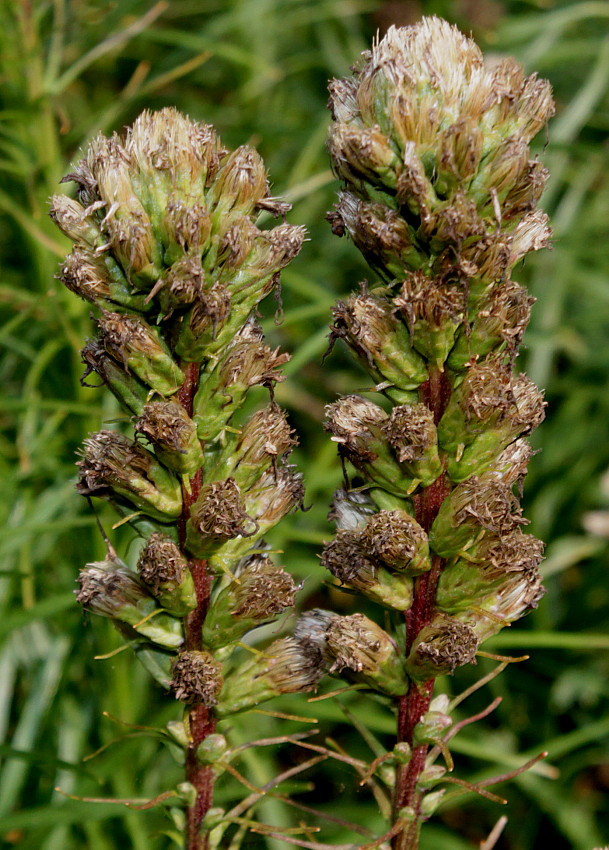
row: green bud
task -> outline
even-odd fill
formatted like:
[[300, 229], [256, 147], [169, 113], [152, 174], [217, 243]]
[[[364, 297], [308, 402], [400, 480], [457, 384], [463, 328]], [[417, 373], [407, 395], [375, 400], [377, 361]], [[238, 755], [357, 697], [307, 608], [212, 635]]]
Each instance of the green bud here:
[[149, 538], [139, 557], [137, 567], [140, 577], [154, 597], [158, 599], [161, 606], [177, 616], [184, 616], [191, 610], [196, 608], [197, 602], [193, 579], [188, 567], [187, 561], [171, 538], [166, 535], [155, 532]]
[[93, 613], [125, 623], [132, 627], [138, 634], [159, 645], [170, 648], [178, 648], [183, 642], [182, 623], [162, 611], [136, 574], [122, 565], [117, 567], [121, 562], [114, 559], [109, 559], [105, 561], [90, 563], [80, 573], [78, 580], [80, 589], [77, 594], [77, 601], [85, 608]]
[[503, 535], [513, 531], [521, 524], [529, 522], [521, 516], [521, 509], [510, 485], [493, 477], [472, 476], [457, 486], [443, 502], [429, 533], [429, 542], [432, 549], [443, 558], [449, 558], [468, 550], [488, 533]]
[[300, 641], [292, 637], [285, 637], [272, 643], [261, 652], [257, 651], [251, 658], [231, 671], [230, 676], [225, 677], [225, 683], [220, 695], [216, 713], [221, 717], [246, 710], [278, 695], [290, 693], [300, 693], [315, 690], [324, 672], [324, 668], [319, 650], [310, 642]]
[[132, 372], [143, 382], [163, 396], [169, 396], [178, 390], [184, 381], [184, 375], [173, 359], [159, 331], [140, 318], [127, 316], [114, 312], [104, 312], [98, 322], [101, 340], [108, 353], [128, 370]]
[[212, 765], [221, 760], [229, 753], [229, 747], [226, 739], [222, 734], [214, 733], [207, 736], [203, 742], [197, 747], [197, 760], [202, 764], [210, 764]]
[[432, 816], [438, 809], [446, 792], [446, 789], [441, 789], [439, 790], [424, 794], [424, 795], [421, 801], [420, 814], [421, 817], [426, 819]]
[[216, 706], [219, 691], [222, 686], [221, 666], [208, 651], [186, 650], [178, 655], [173, 665], [171, 687], [177, 699], [189, 704], [203, 705], [209, 708]]
[[360, 536], [362, 545], [366, 554], [390, 568], [408, 576], [415, 576], [427, 571], [431, 568], [428, 538], [421, 526], [408, 514], [400, 510], [381, 510], [369, 519]]
[[420, 774], [417, 783], [417, 788], [423, 791], [427, 791], [432, 788], [445, 777], [447, 770], [445, 766], [437, 764], [431, 764], [426, 766]]
[[144, 435], [153, 443], [156, 456], [167, 467], [182, 475], [192, 476], [203, 464], [204, 458], [195, 423], [188, 415], [182, 405], [174, 401], [155, 401], [145, 405], [143, 412], [135, 424], [135, 431]]
[[406, 664], [408, 675], [419, 681], [425, 681], [454, 671], [457, 667], [474, 661], [479, 642], [473, 630], [468, 626], [446, 615], [438, 614], [431, 623], [421, 628], [413, 643]]
[[234, 573], [234, 578], [215, 598], [206, 617], [203, 629], [203, 640], [206, 645], [214, 650], [238, 641], [249, 631], [272, 620], [285, 609], [293, 606], [296, 586], [292, 577], [280, 567], [274, 565], [270, 558], [255, 554], [241, 564]]
[[388, 608], [400, 611], [406, 611], [411, 607], [413, 596], [412, 581], [402, 576], [395, 575], [380, 564], [376, 563], [368, 557], [360, 539], [361, 535], [358, 531], [339, 529], [334, 540], [325, 545], [321, 558], [321, 565], [328, 569], [341, 584], [354, 589], [368, 598]]
[[101, 340], [89, 340], [81, 352], [82, 359], [87, 368], [81, 379], [81, 385], [88, 386], [86, 379], [92, 372], [96, 373], [121, 404], [137, 416], [142, 413], [149, 394], [149, 389], [141, 381], [115, 361], [107, 352]]
[[466, 307], [466, 290], [462, 284], [448, 283], [430, 277], [422, 271], [410, 274], [403, 282], [400, 295], [394, 299], [395, 306], [400, 308], [409, 329], [412, 346], [438, 368], [442, 368], [454, 344], [456, 334], [463, 321]]
[[166, 725], [167, 732], [176, 744], [186, 751], [191, 742], [187, 730], [183, 721], [169, 721]]
[[424, 714], [416, 725], [413, 734], [413, 746], [417, 747], [423, 745], [433, 744], [444, 735], [447, 730], [452, 726], [452, 719], [443, 711], [435, 710], [432, 704], [429, 711]]
[[408, 682], [398, 648], [393, 640], [383, 629], [360, 613], [347, 616], [335, 615], [329, 623], [326, 633], [327, 650], [333, 660], [330, 672], [339, 673], [352, 681], [365, 683], [370, 688], [392, 696], [403, 696], [408, 690]]
[[121, 434], [103, 429], [84, 441], [83, 460], [78, 462], [79, 478], [76, 488], [81, 495], [93, 495], [98, 497], [125, 500], [148, 515], [163, 522], [167, 522], [180, 516], [182, 508], [182, 498], [179, 480], [157, 462], [153, 454]]
[[387, 384], [386, 394], [398, 403], [411, 401], [410, 392], [415, 389], [428, 378], [423, 359], [411, 348], [408, 332], [404, 324], [394, 317], [391, 303], [385, 298], [373, 295], [362, 294], [352, 296], [345, 302], [339, 302], [333, 311], [335, 320], [332, 329], [333, 338], [343, 338], [357, 355], [365, 367], [379, 383]]

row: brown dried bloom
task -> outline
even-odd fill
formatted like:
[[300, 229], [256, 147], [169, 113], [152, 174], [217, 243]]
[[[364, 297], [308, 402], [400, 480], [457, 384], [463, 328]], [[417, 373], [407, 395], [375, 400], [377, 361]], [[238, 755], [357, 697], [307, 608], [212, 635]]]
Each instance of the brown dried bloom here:
[[209, 708], [216, 706], [218, 699], [218, 695], [222, 685], [222, 667], [208, 651], [187, 650], [180, 653], [177, 657], [172, 667], [172, 678], [170, 686], [178, 700], [190, 704], [201, 704]]

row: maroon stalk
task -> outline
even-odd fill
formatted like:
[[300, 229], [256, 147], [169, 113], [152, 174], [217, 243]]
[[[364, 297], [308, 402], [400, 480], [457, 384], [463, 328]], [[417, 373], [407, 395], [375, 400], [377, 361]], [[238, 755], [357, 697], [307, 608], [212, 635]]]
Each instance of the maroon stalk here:
[[[189, 717], [190, 745], [186, 751], [185, 760], [186, 781], [192, 784], [196, 790], [196, 801], [187, 811], [186, 836], [186, 850], [206, 850], [208, 845], [207, 836], [201, 832], [202, 821], [212, 804], [214, 779], [213, 766], [199, 764], [196, 754], [198, 747], [215, 729], [215, 720], [212, 710], [200, 704], [190, 708]], [[202, 649], [202, 628], [209, 606], [211, 587], [211, 578], [207, 571], [207, 560], [188, 559], [188, 565], [193, 577], [197, 598], [197, 607], [188, 615], [185, 625], [185, 650], [198, 650]], [[199, 470], [189, 482], [189, 490], [183, 486], [183, 511], [178, 523], [180, 547], [185, 552], [186, 527], [192, 505], [198, 498], [203, 470]], [[185, 381], [176, 396], [189, 415], [193, 415], [193, 401], [198, 386], [200, 365], [196, 363], [190, 363], [185, 366]]]
[[[421, 745], [413, 750], [411, 758], [407, 765], [398, 766], [394, 800], [394, 820], [403, 807], [412, 807], [416, 813], [415, 821], [393, 838], [392, 847], [396, 850], [418, 850], [418, 825], [422, 796], [416, 789], [418, 779], [425, 766], [428, 745]], [[431, 570], [415, 579], [413, 604], [406, 614], [406, 655], [408, 655], [414, 641], [422, 628], [432, 621], [435, 611], [435, 599], [438, 580], [445, 560], [434, 554]], [[415, 727], [429, 708], [433, 692], [435, 680], [431, 678], [420, 687], [412, 685], [408, 693], [399, 699], [397, 738], [399, 742], [405, 742], [412, 746]], [[437, 480], [414, 497], [415, 519], [428, 534], [443, 501], [451, 490], [443, 473]], [[434, 424], [438, 424], [449, 400], [451, 389], [445, 373], [430, 366], [429, 380], [422, 385], [419, 391], [419, 397], [434, 414]]]

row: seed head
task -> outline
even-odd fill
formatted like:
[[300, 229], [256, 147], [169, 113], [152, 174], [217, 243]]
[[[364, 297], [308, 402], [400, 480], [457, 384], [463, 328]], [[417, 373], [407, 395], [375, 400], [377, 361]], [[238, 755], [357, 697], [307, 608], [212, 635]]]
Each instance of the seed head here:
[[181, 652], [176, 659], [172, 668], [172, 679], [170, 685], [177, 699], [189, 704], [200, 704], [210, 708], [216, 705], [222, 683], [221, 666], [209, 652], [203, 651], [190, 650]]
[[416, 637], [406, 663], [409, 675], [422, 681], [452, 672], [458, 667], [473, 661], [477, 650], [479, 641], [474, 631], [467, 625], [445, 615], [437, 615], [429, 625], [423, 627]]
[[429, 547], [427, 535], [418, 523], [404, 511], [396, 510], [381, 510], [370, 518], [361, 534], [362, 544], [368, 555], [390, 568], [411, 575], [416, 575], [430, 569]]
[[297, 588], [292, 577], [288, 573], [265, 556], [254, 555], [243, 561], [235, 572], [234, 579], [218, 594], [206, 617], [203, 633], [203, 639], [206, 645], [215, 649], [241, 639], [245, 633], [271, 620], [286, 609], [294, 606], [295, 593]]
[[139, 576], [153, 595], [165, 609], [178, 616], [183, 616], [196, 607], [197, 602], [193, 579], [188, 568], [188, 563], [173, 540], [168, 536], [154, 531], [149, 538], [139, 557], [137, 567]]
[[426, 378], [426, 371], [422, 359], [411, 347], [406, 327], [394, 316], [392, 305], [387, 299], [374, 295], [363, 294], [351, 296], [344, 302], [339, 302], [333, 310], [334, 318], [331, 337], [344, 339], [375, 378], [396, 388], [388, 394], [397, 401], [405, 400], [404, 395], [405, 391], [416, 389]]
[[164, 465], [183, 475], [192, 475], [202, 466], [204, 461], [202, 448], [198, 439], [196, 426], [180, 403], [173, 401], [148, 402], [135, 425], [135, 431], [147, 437], [155, 446], [155, 452]]
[[381, 628], [362, 614], [354, 614], [346, 617], [337, 616], [330, 621], [326, 634], [327, 647], [333, 661], [330, 672], [342, 673], [366, 684], [376, 690], [395, 696], [404, 695], [408, 687], [398, 649], [391, 637]]
[[163, 521], [167, 521], [180, 515], [182, 504], [180, 485], [178, 480], [158, 462], [150, 452], [121, 434], [103, 429], [84, 441], [83, 459], [77, 463], [79, 470], [79, 478], [76, 488], [80, 494], [125, 499], [147, 514]]

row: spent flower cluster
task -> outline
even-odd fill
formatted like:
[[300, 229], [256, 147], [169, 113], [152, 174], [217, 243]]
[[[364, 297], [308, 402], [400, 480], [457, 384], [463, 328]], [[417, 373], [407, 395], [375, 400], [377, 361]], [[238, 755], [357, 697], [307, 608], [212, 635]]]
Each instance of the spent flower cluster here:
[[[550, 86], [508, 58], [488, 67], [474, 42], [437, 17], [387, 31], [348, 78], [331, 82], [329, 151], [343, 189], [329, 218], [336, 235], [349, 235], [379, 278], [335, 305], [331, 339], [345, 341], [372, 379], [366, 393], [344, 396], [328, 406], [325, 423], [345, 468], [345, 486], [335, 494], [331, 515], [337, 530], [320, 557], [337, 584], [381, 607], [343, 616], [318, 608], [301, 615], [293, 633], [260, 650], [242, 646], [247, 633], [294, 605], [295, 581], [270, 559], [263, 535], [303, 502], [302, 476], [286, 461], [296, 437], [271, 393], [289, 356], [268, 346], [255, 317], [257, 304], [277, 286], [279, 271], [300, 251], [305, 229], [285, 223], [265, 231], [254, 224], [260, 210], [283, 216], [289, 207], [270, 197], [264, 165], [253, 148], [226, 151], [211, 126], [193, 122], [171, 109], [141, 115], [123, 138], [99, 136], [67, 179], [77, 184], [77, 200], [55, 196], [51, 216], [75, 244], [60, 270], [67, 288], [94, 304], [97, 334], [82, 350], [87, 376], [96, 375], [130, 416], [134, 435], [104, 429], [85, 440], [77, 488], [80, 494], [108, 499], [145, 539], [135, 571], [120, 561], [110, 543], [105, 561], [88, 564], [80, 573], [78, 599], [85, 608], [111, 619], [156, 679], [185, 705], [185, 722], [169, 724], [168, 734], [183, 750], [187, 782], [181, 788], [187, 815], [176, 817], [189, 850], [218, 846], [227, 826], [212, 800], [214, 770], [227, 767], [230, 752], [215, 722], [282, 693], [314, 690], [326, 671], [394, 703], [398, 719], [396, 747], [371, 764], [392, 819], [387, 834], [370, 845], [416, 850], [421, 825], [442, 803], [453, 762], [446, 743], [458, 730], [447, 695], [434, 696], [435, 679], [475, 660], [480, 644], [534, 607], [543, 592], [539, 570], [544, 545], [525, 531], [518, 497], [532, 451], [525, 437], [544, 419], [543, 395], [514, 365], [534, 300], [511, 276], [514, 266], [530, 252], [547, 246], [551, 234], [545, 214], [536, 209], [548, 174], [528, 146], [554, 113]], [[242, 410], [250, 389], [257, 385], [271, 389], [270, 404], [245, 418]]]
[[[348, 234], [380, 278], [335, 306], [332, 338], [344, 340], [373, 380], [367, 395], [346, 395], [328, 406], [325, 425], [341, 456], [355, 471], [336, 495], [331, 515], [338, 529], [320, 558], [339, 586], [358, 593], [385, 609], [383, 628], [362, 613], [342, 616], [318, 609], [307, 614], [299, 629], [314, 633], [331, 672], [396, 700], [398, 721], [393, 788], [393, 844], [399, 850], [417, 848], [420, 825], [442, 802], [447, 769], [433, 762], [446, 748], [442, 737], [453, 723], [445, 703], [432, 702], [435, 678], [473, 661], [481, 643], [534, 607], [543, 592], [538, 567], [544, 550], [540, 541], [526, 533], [517, 495], [532, 452], [525, 438], [544, 419], [544, 397], [524, 374], [514, 373], [514, 364], [534, 299], [511, 276], [514, 265], [529, 252], [547, 246], [550, 234], [546, 215], [536, 209], [548, 174], [538, 159], [531, 156], [529, 143], [554, 113], [550, 86], [508, 58], [488, 67], [475, 43], [444, 21], [430, 17], [411, 27], [390, 30], [365, 56], [352, 77], [331, 82], [329, 148], [335, 173], [344, 184], [337, 205], [328, 217], [336, 234]], [[430, 737], [428, 727], [439, 711], [442, 730]]]
[[[268, 347], [255, 317], [257, 304], [278, 286], [280, 270], [301, 250], [305, 228], [284, 223], [264, 231], [254, 224], [260, 209], [283, 216], [290, 207], [270, 197], [264, 164], [255, 150], [246, 146], [229, 153], [210, 126], [194, 122], [171, 108], [155, 113], [143, 112], [123, 138], [98, 136], [66, 181], [76, 182], [77, 200], [60, 194], [52, 199], [51, 217], [75, 245], [59, 271], [61, 280], [71, 290], [94, 305], [97, 335], [84, 346], [85, 378], [94, 374], [114, 395], [131, 420], [133, 435], [104, 429], [86, 439], [79, 464], [78, 493], [109, 500], [145, 539], [135, 571], [126, 567], [109, 542], [106, 560], [85, 565], [79, 576], [78, 602], [89, 611], [111, 618], [155, 678], [186, 706], [182, 727], [171, 724], [171, 740], [182, 745], [192, 801], [183, 827], [188, 848], [205, 847], [206, 833], [200, 826], [210, 806], [213, 777], [205, 742], [214, 732], [216, 720], [252, 707], [278, 694], [315, 688], [322, 673], [316, 648], [291, 637], [276, 640], [264, 649], [235, 652], [248, 632], [293, 607], [296, 586], [291, 576], [269, 558], [263, 536], [284, 516], [300, 506], [303, 498], [302, 475], [286, 460], [297, 439], [271, 392], [289, 355]], [[242, 411], [249, 390], [258, 384], [271, 390], [270, 404], [245, 418]]]

